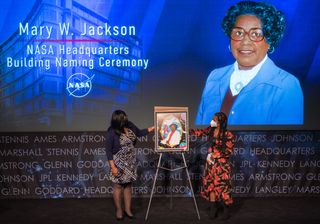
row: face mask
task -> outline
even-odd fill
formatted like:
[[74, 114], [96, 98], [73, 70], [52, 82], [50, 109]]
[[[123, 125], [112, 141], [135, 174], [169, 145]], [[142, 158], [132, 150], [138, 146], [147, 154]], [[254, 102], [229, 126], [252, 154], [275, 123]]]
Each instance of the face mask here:
[[213, 120], [211, 120], [210, 125], [212, 127], [217, 127], [217, 123]]

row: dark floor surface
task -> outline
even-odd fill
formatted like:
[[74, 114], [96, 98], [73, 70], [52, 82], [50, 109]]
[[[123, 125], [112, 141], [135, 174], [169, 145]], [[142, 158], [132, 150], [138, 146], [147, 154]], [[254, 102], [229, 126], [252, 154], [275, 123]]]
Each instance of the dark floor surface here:
[[29, 199], [17, 200], [0, 200], [0, 224], [9, 224], [22, 223], [27, 224], [31, 223], [52, 224], [98, 224], [127, 223], [173, 224], [206, 223], [247, 224], [245, 223], [264, 224], [276, 224], [280, 223], [301, 224], [320, 224], [320, 198], [315, 197], [295, 198], [235, 198], [235, 202], [231, 209], [231, 216], [227, 221], [214, 220], [210, 220], [208, 216], [209, 206], [207, 202], [202, 199], [198, 198], [197, 199], [201, 220], [198, 220], [192, 198], [173, 198], [172, 209], [170, 209], [170, 198], [161, 198], [155, 197], [152, 202], [148, 220], [144, 220], [148, 204], [148, 198], [133, 198], [133, 211], [137, 217], [134, 221], [127, 218], [121, 221], [115, 220], [113, 202], [111, 198], [97, 199], [69, 199], [33, 200]]

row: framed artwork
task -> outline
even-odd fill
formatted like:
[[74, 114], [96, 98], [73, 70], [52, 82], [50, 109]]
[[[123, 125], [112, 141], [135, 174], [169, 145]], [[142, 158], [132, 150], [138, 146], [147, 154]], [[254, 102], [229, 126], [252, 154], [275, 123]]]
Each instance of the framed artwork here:
[[154, 110], [155, 122], [155, 150], [158, 152], [175, 152], [179, 151], [184, 152], [189, 150], [188, 119], [188, 107], [164, 107], [156, 106]]

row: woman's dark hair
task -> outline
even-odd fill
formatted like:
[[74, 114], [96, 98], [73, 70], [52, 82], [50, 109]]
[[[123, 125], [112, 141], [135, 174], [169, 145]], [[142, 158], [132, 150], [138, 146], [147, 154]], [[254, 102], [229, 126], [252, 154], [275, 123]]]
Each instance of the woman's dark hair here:
[[217, 117], [217, 120], [220, 125], [219, 133], [218, 136], [220, 137], [217, 137], [223, 139], [225, 138], [225, 134], [227, 130], [227, 117], [225, 113], [221, 112], [218, 112], [213, 115]]
[[113, 112], [110, 124], [111, 125], [111, 129], [112, 127], [119, 136], [122, 133], [124, 133], [124, 128], [128, 126], [128, 120], [127, 116], [125, 112], [121, 110], [117, 110]]
[[[221, 140], [223, 144], [217, 146], [223, 146], [221, 147], [216, 148], [221, 151], [225, 151], [226, 149], [223, 145], [226, 143], [227, 139], [225, 135], [227, 130], [227, 117], [225, 113], [221, 112], [218, 112], [214, 114], [214, 117], [217, 117], [217, 123], [221, 124], [220, 125], [219, 132], [217, 138], [217, 140]], [[209, 136], [213, 136], [214, 130], [216, 128], [211, 128]]]
[[177, 124], [173, 123], [171, 124], [170, 125], [171, 128], [172, 124], [175, 128], [176, 131], [178, 127]]
[[284, 31], [286, 26], [286, 22], [283, 13], [275, 8], [273, 5], [267, 3], [261, 2], [246, 1], [242, 1], [231, 7], [229, 9], [226, 15], [223, 20], [222, 25], [224, 32], [227, 36], [230, 36], [231, 31], [235, 24], [238, 17], [242, 15], [251, 15], [255, 16], [261, 20], [262, 24], [262, 29], [264, 36], [266, 40], [270, 46], [269, 52], [273, 52], [275, 48], [283, 36]]

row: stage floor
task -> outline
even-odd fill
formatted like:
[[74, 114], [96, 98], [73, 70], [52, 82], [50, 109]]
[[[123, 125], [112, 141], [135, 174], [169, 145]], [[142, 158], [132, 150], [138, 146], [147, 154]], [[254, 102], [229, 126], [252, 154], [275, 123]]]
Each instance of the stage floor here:
[[170, 211], [170, 198], [158, 198], [153, 198], [148, 220], [145, 223], [144, 219], [148, 204], [148, 198], [133, 198], [133, 210], [136, 215], [136, 220], [125, 219], [121, 221], [117, 221], [114, 216], [114, 208], [112, 198], [100, 199], [70, 199], [32, 200], [28, 199], [18, 200], [0, 200], [0, 224], [30, 223], [53, 224], [91, 224], [132, 223], [171, 224], [208, 223], [230, 223], [245, 224], [249, 223], [262, 224], [276, 224], [280, 223], [301, 224], [320, 224], [320, 197], [290, 198], [235, 198], [235, 202], [231, 210], [231, 217], [226, 221], [210, 220], [208, 216], [209, 206], [207, 202], [200, 198], [197, 198], [201, 219], [199, 222], [195, 209], [192, 198], [173, 198], [172, 207]]

